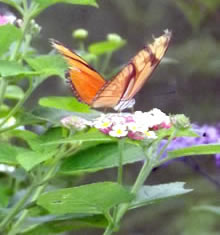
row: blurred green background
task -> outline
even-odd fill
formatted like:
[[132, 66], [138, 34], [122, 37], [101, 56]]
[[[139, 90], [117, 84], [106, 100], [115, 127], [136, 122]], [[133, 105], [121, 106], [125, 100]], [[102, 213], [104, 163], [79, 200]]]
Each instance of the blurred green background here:
[[[190, 117], [192, 122], [214, 124], [219, 121], [220, 79], [220, 0], [100, 0], [98, 8], [59, 4], [49, 8], [38, 17], [37, 21], [42, 27], [41, 36], [34, 41], [33, 45], [38, 48], [41, 53], [48, 53], [51, 49], [48, 39], [53, 37], [69, 47], [77, 49], [72, 37], [72, 30], [79, 28], [86, 28], [89, 33], [87, 44], [105, 39], [108, 33], [116, 33], [127, 40], [127, 45], [114, 54], [111, 63], [111, 68], [120, 65], [126, 64], [130, 58], [140, 50], [146, 42], [152, 42], [152, 35], [158, 36], [162, 34], [164, 29], [172, 30], [173, 36], [166, 57], [172, 59], [170, 63], [162, 62], [152, 76], [136, 97], [136, 103], [135, 110], [147, 111], [152, 108], [156, 107], [167, 113], [183, 113]], [[219, 216], [210, 213], [193, 211], [191, 207], [206, 204], [219, 205], [220, 201], [219, 187], [212, 183], [208, 179], [181, 162], [174, 162], [169, 165], [158, 169], [152, 173], [147, 184], [157, 184], [175, 181], [187, 181], [186, 188], [194, 188], [193, 192], [182, 197], [165, 201], [159, 204], [132, 211], [125, 217], [121, 231], [117, 234], [130, 235], [160, 235], [164, 234], [175, 235], [215, 235], [220, 234]], [[54, 95], [72, 95], [67, 85], [58, 78], [53, 77], [44, 83], [37, 89], [28, 103], [28, 107], [32, 107], [37, 103], [38, 97]], [[220, 169], [216, 168], [214, 158], [210, 156], [204, 156], [196, 159], [202, 169], [210, 176], [220, 181]], [[98, 180], [116, 179], [116, 170], [107, 170], [96, 175], [92, 174], [86, 177], [85, 182], [91, 182]], [[126, 183], [132, 183], [141, 164], [126, 167]], [[102, 234], [102, 231], [93, 229], [73, 232], [70, 234]]]

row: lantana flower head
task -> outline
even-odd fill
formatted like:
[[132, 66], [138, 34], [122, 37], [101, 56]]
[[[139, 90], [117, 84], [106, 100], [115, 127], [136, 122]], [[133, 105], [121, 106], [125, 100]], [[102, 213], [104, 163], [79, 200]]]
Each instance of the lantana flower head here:
[[79, 130], [79, 131], [84, 129], [88, 127], [89, 126], [91, 126], [91, 122], [83, 118], [76, 116], [70, 116], [63, 118], [61, 121], [61, 122], [64, 126], [68, 128], [69, 127], [73, 127], [78, 130]]
[[169, 117], [164, 113], [158, 109], [154, 109], [148, 112], [144, 112], [138, 111], [134, 113], [113, 113], [103, 114], [89, 122], [87, 120], [83, 121], [80, 119], [76, 119], [69, 117], [62, 120], [63, 125], [68, 127], [71, 126], [76, 126], [80, 131], [80, 125], [83, 130], [86, 126], [93, 127], [99, 130], [103, 133], [111, 136], [121, 138], [126, 137], [137, 140], [149, 139], [153, 139], [157, 138], [156, 134], [154, 130], [157, 130], [163, 128], [167, 128], [171, 127], [171, 122]]

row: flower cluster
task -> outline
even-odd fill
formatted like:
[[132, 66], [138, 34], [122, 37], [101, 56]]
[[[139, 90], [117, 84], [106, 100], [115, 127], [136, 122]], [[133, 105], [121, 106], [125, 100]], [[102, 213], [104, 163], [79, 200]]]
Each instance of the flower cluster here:
[[68, 128], [72, 127], [79, 131], [84, 129], [88, 127], [86, 126], [91, 126], [92, 123], [89, 121], [83, 118], [76, 116], [68, 116], [64, 118], [61, 121], [62, 125]]
[[81, 130], [87, 127], [94, 127], [98, 129], [103, 133], [111, 136], [120, 138], [122, 137], [126, 137], [137, 140], [149, 139], [153, 139], [157, 138], [155, 131], [162, 128], [170, 128], [171, 124], [170, 117], [158, 109], [154, 109], [148, 112], [144, 112], [138, 111], [132, 114], [130, 113], [115, 113], [103, 114], [99, 117], [91, 121], [86, 120], [78, 117], [67, 117], [61, 120], [62, 124], [67, 127], [71, 126], [77, 129]]

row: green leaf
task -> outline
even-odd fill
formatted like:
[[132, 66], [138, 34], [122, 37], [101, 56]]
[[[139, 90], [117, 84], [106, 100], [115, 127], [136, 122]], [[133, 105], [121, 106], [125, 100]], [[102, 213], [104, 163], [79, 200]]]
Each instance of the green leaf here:
[[31, 76], [37, 75], [37, 73], [33, 71], [27, 69], [29, 68], [25, 67], [18, 63], [14, 61], [0, 60], [0, 75], [3, 77], [11, 77], [18, 76], [22, 78], [25, 76]]
[[1, 56], [5, 53], [9, 51], [11, 43], [15, 41], [20, 39], [22, 35], [22, 33], [21, 29], [11, 24], [6, 24], [8, 25], [2, 25], [0, 28], [0, 56]]
[[52, 108], [48, 108], [39, 106], [33, 110], [31, 114], [35, 117], [42, 121], [52, 123], [56, 125], [61, 125], [60, 120], [65, 117], [72, 115], [74, 114], [71, 112], [60, 110]]
[[94, 128], [92, 128], [86, 132], [82, 131], [75, 134], [68, 138], [64, 138], [59, 140], [48, 142], [46, 145], [60, 144], [69, 143], [81, 142], [82, 143], [90, 143], [91, 143], [91, 141], [93, 146], [95, 141], [95, 145], [103, 143], [115, 142], [118, 139], [109, 136], [102, 133], [98, 130]]
[[40, 99], [39, 102], [39, 103], [41, 106], [54, 108], [64, 110], [75, 112], [82, 112], [86, 113], [90, 112], [90, 109], [88, 105], [84, 104], [83, 104], [79, 102], [73, 97], [58, 97], [52, 96], [50, 97], [45, 97]]
[[33, 151], [44, 153], [53, 152], [57, 149], [58, 145], [58, 144], [51, 145], [47, 145], [48, 141], [49, 143], [52, 141], [58, 140], [64, 137], [63, 136], [62, 128], [56, 127], [58, 128], [50, 128], [48, 131], [41, 135], [31, 139], [26, 139], [26, 140], [30, 146]]
[[169, 136], [175, 131], [176, 131], [176, 137], [199, 137], [199, 135], [191, 129], [190, 128], [186, 129], [177, 129], [174, 127], [173, 127], [166, 129], [164, 128], [157, 131], [156, 132], [156, 133], [159, 138], [163, 138]]
[[34, 58], [26, 57], [25, 60], [33, 70], [34, 70], [41, 74], [41, 76], [45, 76], [46, 77], [54, 75], [57, 75], [61, 77], [64, 77], [65, 72], [67, 69], [68, 68], [63, 58], [59, 55], [42, 55]]
[[41, 195], [37, 201], [37, 204], [48, 210], [50, 213], [55, 214], [81, 213], [96, 214], [101, 214], [106, 212], [113, 207], [121, 203], [129, 202], [133, 199], [133, 195], [128, 192], [125, 188], [120, 185], [116, 183], [110, 182], [103, 182], [101, 183], [97, 183], [85, 185], [77, 187], [62, 189], [47, 193]]
[[16, 115], [16, 120], [20, 127], [21, 126], [27, 125], [40, 124], [45, 123], [45, 120], [41, 119], [41, 118], [26, 111], [19, 111]]
[[[64, 160], [64, 161], [61, 167], [60, 172], [64, 174], [73, 174], [89, 172], [94, 172], [108, 168], [117, 167], [119, 163], [119, 152], [117, 144], [103, 144], [98, 146], [81, 151], [74, 155]], [[123, 156], [123, 164], [127, 164], [132, 163], [139, 161], [144, 160], [144, 154], [141, 148], [133, 145], [126, 144], [124, 149]]]
[[8, 105], [2, 104], [0, 107], [0, 118], [2, 118], [6, 116], [9, 112], [10, 111], [10, 107]]
[[27, 141], [31, 139], [33, 139], [38, 137], [38, 135], [33, 132], [32, 132], [28, 130], [27, 130], [13, 129], [15, 130], [10, 130], [12, 131], [7, 132], [7, 136], [11, 138], [14, 137], [16, 137], [24, 140]]
[[26, 151], [26, 152], [18, 154], [16, 158], [19, 164], [27, 171], [29, 171], [36, 166], [41, 163], [49, 159], [53, 156], [54, 152], [42, 153], [35, 152], [31, 151]]
[[204, 205], [200, 206], [193, 207], [193, 210], [197, 211], [201, 211], [213, 213], [214, 214], [220, 216], [220, 207], [218, 206]]
[[51, 145], [44, 145], [48, 142], [54, 141], [59, 139], [63, 138], [63, 135], [62, 128], [56, 127], [58, 128], [51, 128], [41, 135], [38, 135], [30, 131], [26, 130], [14, 130], [7, 132], [7, 136], [10, 137], [16, 137], [26, 141], [29, 146], [34, 152], [38, 152], [47, 154], [49, 152], [54, 152], [56, 149], [58, 145], [57, 144]]
[[96, 43], [91, 44], [88, 49], [90, 53], [97, 55], [101, 55], [106, 53], [110, 53], [115, 51], [119, 49], [120, 48], [125, 45], [126, 41], [125, 40], [122, 40], [118, 41], [104, 41]]
[[58, 3], [76, 4], [81, 5], [88, 5], [96, 7], [98, 6], [96, 2], [96, 0], [33, 0], [34, 3], [35, 1], [38, 5], [38, 9], [35, 12], [34, 16], [38, 15], [41, 12], [48, 7]]
[[220, 144], [203, 144], [205, 145], [200, 145], [189, 147], [179, 149], [171, 151], [168, 152], [168, 157], [170, 158], [174, 158], [186, 156], [200, 155], [204, 155], [215, 154], [220, 153]]
[[5, 97], [5, 98], [10, 99], [15, 99], [19, 100], [23, 98], [24, 94], [23, 90], [18, 86], [14, 85], [8, 85], [6, 90]]
[[137, 194], [136, 198], [131, 204], [130, 209], [134, 209], [135, 208], [140, 207], [159, 202], [160, 201], [168, 198], [177, 196], [188, 193], [192, 191], [192, 189], [185, 189], [184, 186], [185, 183], [183, 182], [177, 182], [173, 183], [163, 184], [158, 185], [148, 186], [143, 186], [139, 191]]
[[19, 153], [24, 153], [28, 150], [23, 148], [7, 144], [2, 142], [1, 144], [0, 142], [0, 163], [8, 164], [12, 165], [16, 165], [17, 164], [17, 160], [16, 158]]
[[5, 185], [1, 183], [0, 186], [0, 205], [1, 209], [3, 207], [7, 207], [10, 196], [10, 190], [8, 185]]
[[[75, 230], [81, 229], [84, 228], [105, 228], [107, 225], [107, 221], [104, 216], [100, 215], [89, 216], [87, 215], [83, 215], [79, 214], [81, 215], [76, 215], [56, 216], [52, 216], [48, 220], [48, 215], [46, 219], [44, 218], [46, 217], [37, 217], [36, 220], [36, 226], [32, 225], [29, 229], [24, 229], [26, 230], [21, 233], [24, 235], [29, 235], [50, 234], [55, 234], [70, 231], [74, 229]], [[31, 221], [35, 221], [33, 217]]]

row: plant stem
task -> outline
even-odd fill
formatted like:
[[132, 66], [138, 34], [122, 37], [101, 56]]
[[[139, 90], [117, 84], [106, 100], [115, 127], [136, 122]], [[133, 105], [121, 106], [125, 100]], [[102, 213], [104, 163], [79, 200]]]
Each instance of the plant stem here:
[[123, 157], [124, 143], [124, 139], [120, 139], [118, 142], [119, 152], [119, 158], [118, 173], [117, 180], [118, 184], [122, 184], [123, 182]]
[[24, 38], [26, 33], [29, 26], [30, 21], [31, 19], [31, 15], [32, 9], [27, 9], [27, 5], [26, 0], [23, 1], [24, 7], [24, 11], [23, 15], [24, 15], [23, 19], [23, 23], [21, 28], [22, 30], [22, 34], [19, 40], [16, 45], [15, 49], [11, 55], [10, 60], [11, 61], [16, 60], [17, 56], [22, 44]]
[[103, 235], [111, 235], [113, 232], [113, 225], [111, 224], [109, 224], [105, 231]]
[[0, 124], [0, 127], [2, 127], [10, 118], [11, 117], [17, 112], [28, 98], [32, 92], [33, 90], [33, 82], [34, 81], [30, 80], [29, 88], [27, 90], [23, 98], [20, 100], [18, 102], [8, 114], [5, 118]]
[[101, 73], [105, 74], [106, 70], [109, 65], [112, 55], [112, 52], [110, 52], [106, 54], [103, 62], [100, 70]]
[[161, 157], [164, 153], [167, 148], [173, 139], [174, 137], [175, 139], [176, 134], [176, 130], [174, 130], [174, 131], [169, 137], [167, 142], [163, 147], [159, 153], [156, 158], [157, 161], [159, 161]]
[[[176, 135], [176, 131], [174, 131], [169, 138], [167, 142], [163, 147], [159, 153], [155, 156], [156, 150], [160, 141], [155, 142], [155, 146], [152, 145], [152, 146], [145, 151], [146, 159], [142, 167], [134, 184], [131, 190], [131, 193], [136, 195], [137, 193], [140, 189], [143, 184], [150, 174], [152, 170], [160, 161], [161, 156], [163, 155], [166, 150], [168, 146]], [[113, 230], [114, 226], [119, 224], [121, 219], [127, 211], [129, 209], [130, 203], [125, 203], [115, 209], [114, 212], [113, 220], [113, 224], [109, 224], [105, 231], [104, 235], [109, 235], [113, 233]]]
[[4, 229], [10, 221], [19, 211], [27, 200], [31, 195], [33, 192], [35, 188], [35, 184], [32, 184], [25, 195], [18, 202], [15, 206], [16, 207], [13, 207], [9, 213], [3, 220], [0, 224], [0, 230]]
[[[136, 194], [147, 178], [151, 172], [154, 166], [150, 160], [145, 160], [144, 165], [142, 167], [136, 180], [135, 183], [132, 188], [131, 191], [132, 194]], [[123, 216], [127, 211], [129, 209], [130, 203], [125, 203], [119, 207], [118, 212], [116, 216], [116, 223], [118, 224]]]

